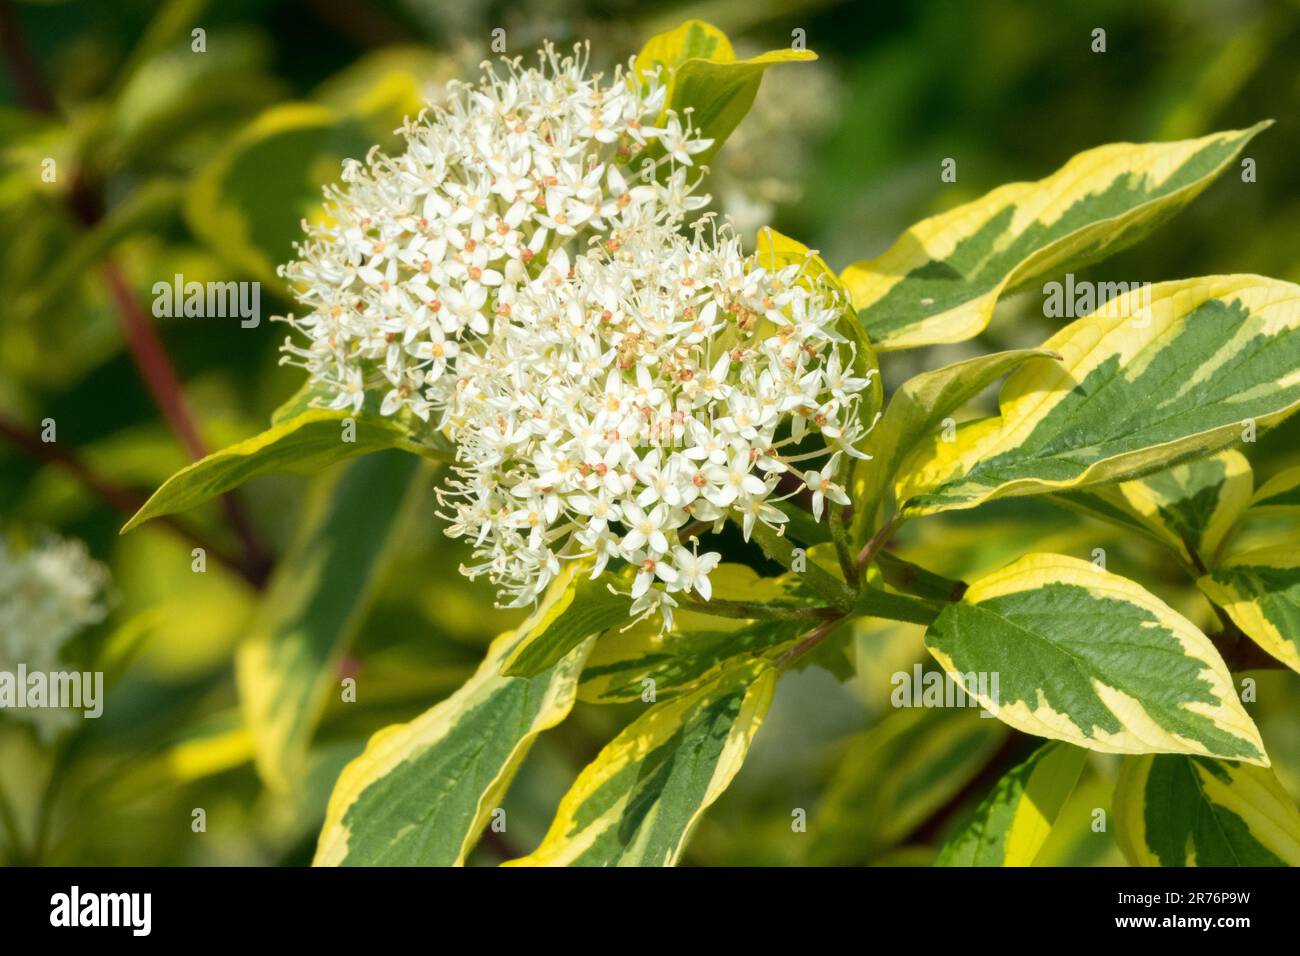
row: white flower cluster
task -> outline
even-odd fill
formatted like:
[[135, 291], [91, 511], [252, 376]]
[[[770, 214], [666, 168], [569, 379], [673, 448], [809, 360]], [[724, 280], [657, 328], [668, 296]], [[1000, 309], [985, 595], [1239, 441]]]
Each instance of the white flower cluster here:
[[[91, 559], [83, 542], [49, 537], [32, 547], [19, 552], [0, 536], [0, 671], [17, 674], [20, 663], [30, 672], [49, 672], [64, 669], [59, 657], [66, 642], [86, 628], [103, 620], [108, 610], [102, 595], [109, 579], [106, 567]], [[45, 708], [21, 708], [4, 712], [36, 724], [46, 738], [73, 719], [72, 712]]]
[[[697, 533], [732, 516], [749, 536], [756, 521], [777, 529], [788, 517], [775, 505], [778, 481], [790, 475], [785, 497], [809, 489], [819, 519], [826, 500], [848, 504], [836, 471], [864, 434], [861, 396], [871, 377], [853, 375], [854, 346], [835, 330], [847, 307], [840, 293], [797, 263], [779, 268], [745, 255], [731, 231], [696, 222], [691, 238], [681, 232], [689, 213], [703, 204], [686, 172], [707, 145], [685, 119], [663, 111], [664, 87], [649, 74], [643, 87], [617, 72], [610, 87], [547, 48], [541, 70], [521, 70], [517, 62], [458, 94], [429, 121], [407, 128], [408, 150], [400, 159], [371, 154], [367, 169], [348, 167], [349, 190], [332, 192], [334, 226], [318, 227], [285, 274], [301, 286], [311, 315], [290, 321], [310, 338], [306, 347], [285, 346], [331, 394], [330, 407], [360, 409], [367, 392], [383, 391], [382, 414], [411, 413], [443, 431], [458, 444], [455, 476], [439, 495], [451, 524], [447, 533], [473, 541], [476, 564], [461, 570], [489, 576], [511, 607], [534, 602], [567, 559], [592, 559], [594, 577], [614, 558], [635, 567], [633, 615], [659, 612], [669, 625], [676, 592], [694, 592], [707, 601], [718, 553], [699, 553]], [[661, 156], [659, 176], [630, 179], [629, 162], [642, 153]], [[799, 473], [797, 462], [824, 458], [820, 469]]]
[[[450, 84], [448, 102], [402, 128], [407, 150], [394, 158], [373, 150], [366, 163], [346, 162], [342, 176], [347, 188], [326, 190], [331, 224], [307, 225], [308, 241], [299, 247], [301, 258], [281, 269], [311, 313], [289, 321], [310, 338], [305, 348], [286, 341], [286, 361], [302, 365], [334, 395], [330, 408], [360, 410], [367, 390], [382, 387], [384, 415], [407, 409], [424, 420], [449, 402], [455, 361], [465, 339], [489, 335], [494, 317], [509, 314], [515, 289], [533, 279], [558, 248], [584, 245], [597, 235], [614, 248], [648, 225], [680, 218], [708, 201], [693, 195], [692, 158], [712, 143], [693, 134], [688, 120], [669, 111], [660, 126], [667, 90], [656, 74], [632, 83], [620, 68], [605, 87], [579, 57], [560, 58], [547, 46], [541, 68], [523, 69], [518, 60], [504, 61], [501, 72], [486, 69], [479, 85]], [[662, 167], [672, 170], [664, 176], [646, 175]]]

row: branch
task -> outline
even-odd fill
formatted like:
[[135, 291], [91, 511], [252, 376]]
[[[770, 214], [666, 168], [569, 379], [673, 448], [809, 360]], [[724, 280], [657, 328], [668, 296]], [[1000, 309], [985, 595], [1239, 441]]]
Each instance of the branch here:
[[[207, 452], [185, 401], [181, 384], [164, 346], [148, 318], [135, 299], [119, 267], [108, 258], [101, 269], [134, 361], [154, 400], [170, 428], [195, 460], [205, 457]], [[46, 115], [57, 116], [59, 112], [55, 99], [26, 43], [19, 21], [8, 0], [0, 0], [0, 43], [15, 83], [29, 108]], [[246, 566], [252, 574], [250, 580], [265, 581], [272, 563], [268, 550], [263, 546], [234, 494], [227, 491], [220, 499], [227, 520], [246, 551]], [[93, 227], [103, 215], [101, 203], [79, 170], [73, 179], [67, 202], [77, 219], [87, 228]]]
[[838, 628], [845, 618], [837, 616], [820, 624], [801, 639], [792, 647], [774, 660], [774, 666], [779, 669], [786, 667], [813, 649]]
[[898, 590], [924, 598], [949, 602], [960, 601], [968, 587], [966, 582], [945, 577], [902, 558], [887, 550], [882, 549], [875, 555], [875, 561], [885, 582]]
[[887, 544], [901, 522], [901, 515], [895, 514], [884, 523], [864, 546], [857, 557], [856, 564], [860, 572], [867, 566], [876, 554], [881, 549]]
[[57, 108], [52, 92], [44, 81], [36, 61], [27, 45], [16, 14], [9, 0], [0, 0], [0, 45], [20, 99], [26, 108], [44, 115], [55, 115]]
[[[133, 490], [111, 482], [97, 475], [74, 454], [61, 448], [56, 442], [46, 443], [14, 421], [0, 414], [0, 436], [8, 440], [31, 458], [42, 463], [58, 465], [68, 472], [105, 504], [127, 517], [136, 513], [146, 500], [145, 496]], [[253, 566], [208, 542], [194, 531], [179, 522], [172, 516], [164, 516], [157, 520], [177, 534], [241, 575], [255, 587], [262, 588], [266, 579], [266, 570]]]

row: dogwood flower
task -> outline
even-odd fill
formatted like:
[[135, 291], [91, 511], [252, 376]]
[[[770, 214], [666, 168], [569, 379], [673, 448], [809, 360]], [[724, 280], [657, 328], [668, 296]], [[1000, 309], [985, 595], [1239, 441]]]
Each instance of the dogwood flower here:
[[[383, 392], [380, 414], [424, 419], [456, 444], [456, 461], [438, 496], [449, 535], [470, 542], [473, 558], [461, 571], [490, 578], [507, 607], [534, 603], [568, 561], [589, 560], [593, 577], [613, 566], [630, 567], [633, 618], [656, 614], [670, 627], [677, 592], [711, 598], [710, 576], [721, 555], [697, 550], [699, 534], [731, 517], [748, 539], [759, 522], [778, 531], [788, 519], [774, 495], [782, 477], [799, 478], [794, 463], [832, 455], [824, 473], [833, 474], [842, 454], [859, 457], [871, 374], [860, 374], [855, 346], [836, 329], [847, 308], [842, 292], [802, 262], [779, 265], [745, 253], [729, 226], [687, 218], [707, 199], [695, 195], [694, 161], [710, 144], [689, 121], [665, 108], [664, 80], [655, 73], [602, 85], [577, 57], [560, 59], [548, 46], [535, 70], [511, 61], [404, 131], [409, 145], [403, 157], [372, 156], [345, 169], [346, 188], [331, 191], [333, 225], [311, 226], [299, 260], [285, 269], [311, 313], [290, 323], [309, 339], [305, 347], [286, 342], [286, 360], [304, 365], [332, 407], [361, 408], [357, 389]], [[639, 178], [633, 158], [657, 139], [663, 151], [658, 177]]]
[[[106, 567], [91, 559], [83, 542], [49, 536], [28, 549], [19, 550], [0, 536], [0, 671], [16, 675], [20, 664], [30, 673], [66, 670], [60, 654], [67, 642], [88, 627], [104, 619], [108, 609], [103, 593], [109, 579]], [[33, 724], [42, 738], [48, 740], [75, 720], [75, 712], [61, 709], [23, 707], [0, 711]]]
[[806, 486], [812, 493], [812, 507], [815, 519], [820, 521], [826, 499], [842, 505], [848, 505], [850, 500], [844, 489], [833, 481], [837, 471], [840, 459], [840, 452], [835, 452], [822, 469], [805, 471], [803, 479]]

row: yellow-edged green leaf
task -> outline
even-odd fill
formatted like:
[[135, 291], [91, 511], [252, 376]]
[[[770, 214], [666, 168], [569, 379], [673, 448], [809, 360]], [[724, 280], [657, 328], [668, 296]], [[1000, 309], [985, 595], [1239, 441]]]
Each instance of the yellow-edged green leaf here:
[[1170, 755], [1147, 755], [1125, 758], [1113, 800], [1116, 839], [1130, 864], [1138, 866], [1300, 866], [1300, 812], [1270, 769], [1198, 756]]
[[583, 771], [563, 799], [548, 833], [536, 851], [507, 865], [554, 866], [672, 865], [678, 862], [693, 829], [704, 811], [718, 798], [738, 772], [772, 697], [777, 673], [765, 662], [751, 661], [729, 669], [685, 696], [655, 703], [605, 747]]
[[870, 391], [865, 395], [857, 416], [869, 428], [883, 400], [883, 386], [880, 379], [877, 356], [851, 305], [847, 289], [817, 252], [769, 227], [763, 227], [757, 234], [756, 251], [759, 266], [770, 271], [775, 271], [796, 263], [804, 267], [799, 282], [807, 287], [823, 280], [844, 294], [845, 311], [836, 324], [836, 330], [851, 343], [851, 348], [841, 348], [840, 353], [845, 367], [855, 377], [870, 379]]
[[691, 121], [704, 137], [713, 140], [712, 145], [694, 158], [697, 163], [707, 162], [742, 120], [752, 104], [766, 69], [783, 63], [816, 60], [814, 52], [789, 49], [774, 50], [745, 60], [737, 60], [730, 41], [717, 27], [698, 19], [692, 19], [647, 41], [635, 60], [636, 72], [665, 67], [670, 71], [666, 109], [673, 109], [680, 115], [691, 108]]
[[945, 608], [926, 631], [925, 644], [939, 663], [989, 710], [1016, 729], [1107, 753], [1198, 753], [1268, 765], [1259, 733], [1235, 694], [1230, 673], [1212, 643], [1195, 626], [1136, 583], [1077, 559], [1054, 554], [1031, 554], [973, 582], [961, 600]]
[[973, 816], [962, 829], [947, 841], [935, 864], [944, 866], [1030, 866], [1047, 838], [1064, 804], [1078, 780], [1086, 759], [1086, 750], [1055, 740], [1040, 746], [1024, 761], [1006, 773], [976, 809]]
[[257, 768], [270, 789], [284, 793], [301, 779], [306, 770], [309, 744], [330, 688], [337, 686], [335, 671], [368, 606], [378, 575], [407, 510], [404, 506], [415, 499], [416, 476], [422, 473], [419, 458], [392, 449], [355, 461], [336, 480], [317, 487], [295, 539], [278, 565], [248, 637], [237, 651], [236, 674], [245, 721], [254, 738]]
[[1252, 428], [1263, 429], [1300, 408], [1300, 374], [1293, 357], [1300, 352], [1300, 286], [1256, 276], [1240, 275], [1175, 281], [1151, 286], [1148, 315], [1143, 319], [1140, 291], [1069, 325], [1042, 346], [1061, 355], [1063, 360], [1030, 359], [1005, 382], [999, 399], [1001, 415], [962, 426], [952, 442], [936, 441], [920, 446], [905, 462], [895, 491], [905, 513], [920, 514], [973, 506], [1000, 497], [1061, 491], [1099, 482], [1125, 480], [1220, 450]]
[[[646, 620], [624, 630], [614, 630], [600, 638], [587, 660], [578, 691], [579, 699], [599, 704], [644, 700], [649, 689], [661, 700], [686, 691], [716, 668], [725, 667], [734, 658], [761, 654], [770, 657], [815, 626], [816, 620], [773, 616], [760, 619], [716, 616], [680, 608], [674, 612], [674, 626], [669, 634], [661, 634], [658, 621]], [[810, 605], [810, 599], [798, 592], [799, 576], [791, 573], [778, 578], [762, 578], [745, 565], [720, 564], [710, 576], [714, 601], [738, 601], [788, 609]]]
[[322, 216], [322, 185], [337, 179], [342, 159], [364, 157], [372, 144], [363, 122], [318, 104], [286, 103], [269, 108], [221, 149], [196, 176], [185, 205], [186, 219], [195, 233], [228, 261], [281, 291], [286, 285], [276, 273], [277, 265], [294, 257], [293, 243], [302, 238], [301, 221]]
[[874, 511], [873, 504], [877, 502], [898, 465], [922, 439], [932, 436], [943, 420], [992, 383], [1032, 358], [1055, 359], [1054, 353], [1044, 349], [1022, 349], [974, 357], [939, 369], [919, 374], [903, 383], [893, 395], [868, 439], [865, 450], [874, 457], [869, 465], [857, 471], [858, 482], [852, 498], [860, 504], [856, 514], [860, 521], [869, 521]]
[[548, 602], [544, 613], [533, 615], [527, 624], [519, 629], [519, 642], [502, 666], [502, 674], [509, 676], [532, 676], [552, 666], [586, 639], [616, 626], [629, 623], [630, 599], [627, 592], [628, 580], [619, 580], [624, 589], [619, 593], [610, 592], [611, 575], [590, 578], [591, 563], [583, 561], [570, 562], [551, 586], [556, 596]]
[[[410, 440], [405, 429], [394, 420], [367, 416], [353, 416], [347, 411], [312, 409], [303, 412], [251, 438], [209, 455], [171, 476], [123, 527], [123, 534], [152, 518], [189, 509], [238, 486], [251, 478], [270, 473], [311, 473], [335, 462], [381, 450], [395, 448], [432, 456], [434, 451]], [[350, 419], [355, 423], [354, 441], [345, 441], [345, 422]]]
[[878, 258], [849, 265], [842, 274], [872, 340], [881, 351], [963, 341], [986, 328], [999, 296], [1046, 276], [1085, 266], [1137, 242], [1188, 204], [1222, 172], [1251, 138], [1270, 123], [1264, 122], [1245, 130], [1225, 131], [1197, 139], [1166, 143], [1105, 145], [1076, 155], [1059, 170], [1041, 181], [1004, 185], [981, 198], [914, 225]]
[[1250, 503], [1250, 511], [1252, 515], [1284, 517], [1285, 516], [1300, 517], [1300, 465], [1278, 473], [1264, 483], [1255, 494]]
[[501, 677], [499, 669], [519, 638], [509, 631], [494, 642], [477, 672], [457, 692], [409, 723], [393, 725], [373, 735], [362, 755], [348, 765], [340, 777], [331, 796], [314, 861], [314, 865], [460, 865], [474, 844], [536, 736], [564, 719], [572, 707], [579, 673], [591, 641], [578, 646], [552, 668], [530, 678]]
[[1224, 608], [1238, 628], [1270, 654], [1300, 673], [1300, 549], [1292, 545], [1255, 550], [1232, 556], [1198, 581], [1198, 586], [1212, 601]]
[[980, 717], [978, 708], [916, 708], [896, 710], [867, 732], [852, 739], [837, 762], [837, 771], [828, 784], [824, 800], [811, 816], [809, 862], [818, 865], [842, 865], [862, 863], [897, 844], [961, 791], [981, 770], [1008, 735], [1005, 726], [998, 721]]
[[1227, 449], [1215, 455], [1176, 466], [1145, 477], [1115, 484], [1091, 486], [1059, 496], [1065, 503], [1096, 516], [1141, 530], [1180, 554], [1196, 567], [1213, 567], [1223, 545], [1250, 503], [1253, 479], [1249, 462], [1237, 449]]

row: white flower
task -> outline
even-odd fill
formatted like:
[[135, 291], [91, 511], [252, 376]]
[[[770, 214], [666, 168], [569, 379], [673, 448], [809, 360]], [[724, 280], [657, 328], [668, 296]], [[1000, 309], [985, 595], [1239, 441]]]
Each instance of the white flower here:
[[810, 470], [806, 472], [803, 479], [806, 486], [812, 493], [812, 507], [815, 519], [820, 522], [825, 500], [844, 505], [850, 504], [850, 500], [843, 488], [833, 482], [837, 471], [841, 453], [837, 451], [831, 457], [825, 466], [820, 470]]
[[[503, 60], [496, 71], [487, 67], [476, 85], [451, 84], [449, 99], [404, 126], [405, 152], [392, 157], [373, 150], [364, 163], [349, 160], [344, 169], [345, 188], [327, 189], [329, 221], [310, 225], [298, 259], [280, 270], [295, 287], [307, 314], [286, 319], [309, 340], [305, 347], [286, 342], [284, 361], [301, 365], [329, 392], [328, 407], [361, 411], [364, 390], [388, 381], [382, 411], [387, 416], [409, 410], [424, 418], [450, 402], [458, 340], [488, 335], [493, 317], [508, 314], [520, 286], [533, 280], [548, 260], [569, 266], [564, 244], [580, 255], [594, 236], [620, 246], [637, 228], [680, 217], [693, 200], [694, 183], [671, 171], [708, 147], [685, 119], [668, 110], [665, 130], [654, 127], [667, 95], [663, 77], [651, 72], [634, 79], [620, 68], [606, 81], [586, 73], [585, 50], [566, 58], [547, 45], [536, 68], [523, 68], [521, 59]], [[635, 178], [638, 154], [663, 135], [668, 171], [663, 182]]]
[[722, 558], [716, 551], [700, 555], [695, 551], [678, 546], [674, 550], [674, 557], [678, 572], [678, 581], [683, 591], [695, 591], [707, 601], [711, 598], [711, 586], [708, 576], [716, 567]]
[[[108, 582], [107, 568], [91, 559], [83, 542], [50, 537], [23, 551], [15, 550], [4, 538], [0, 538], [0, 672], [16, 674], [21, 663], [29, 673], [65, 670], [60, 654], [66, 642], [107, 615], [107, 604], [102, 594]], [[75, 711], [47, 708], [6, 708], [0, 713], [33, 723], [46, 741], [75, 720]]]
[[[535, 602], [565, 560], [590, 559], [594, 575], [613, 565], [633, 567], [633, 616], [659, 613], [668, 626], [677, 591], [711, 597], [709, 577], [721, 556], [683, 548], [682, 529], [735, 519], [748, 539], [758, 521], [778, 530], [788, 519], [771, 498], [778, 482], [800, 462], [859, 444], [866, 377], [853, 377], [854, 347], [834, 331], [846, 308], [842, 293], [799, 263], [766, 269], [726, 227], [699, 220], [690, 236], [682, 228], [700, 202], [686, 168], [711, 143], [671, 111], [656, 128], [665, 98], [662, 77], [632, 83], [618, 71], [607, 86], [547, 48], [540, 69], [523, 70], [514, 60], [407, 130], [408, 152], [347, 167], [347, 189], [333, 191], [335, 225], [312, 227], [300, 260], [285, 269], [312, 313], [291, 323], [310, 340], [305, 347], [286, 344], [286, 361], [300, 361], [341, 407], [361, 408], [357, 390], [383, 391], [382, 415], [428, 414], [430, 424], [456, 443], [457, 461], [439, 496], [452, 535], [473, 543], [473, 561], [462, 572], [491, 578], [510, 607]], [[659, 179], [641, 180], [634, 156], [657, 139], [665, 150]]]

